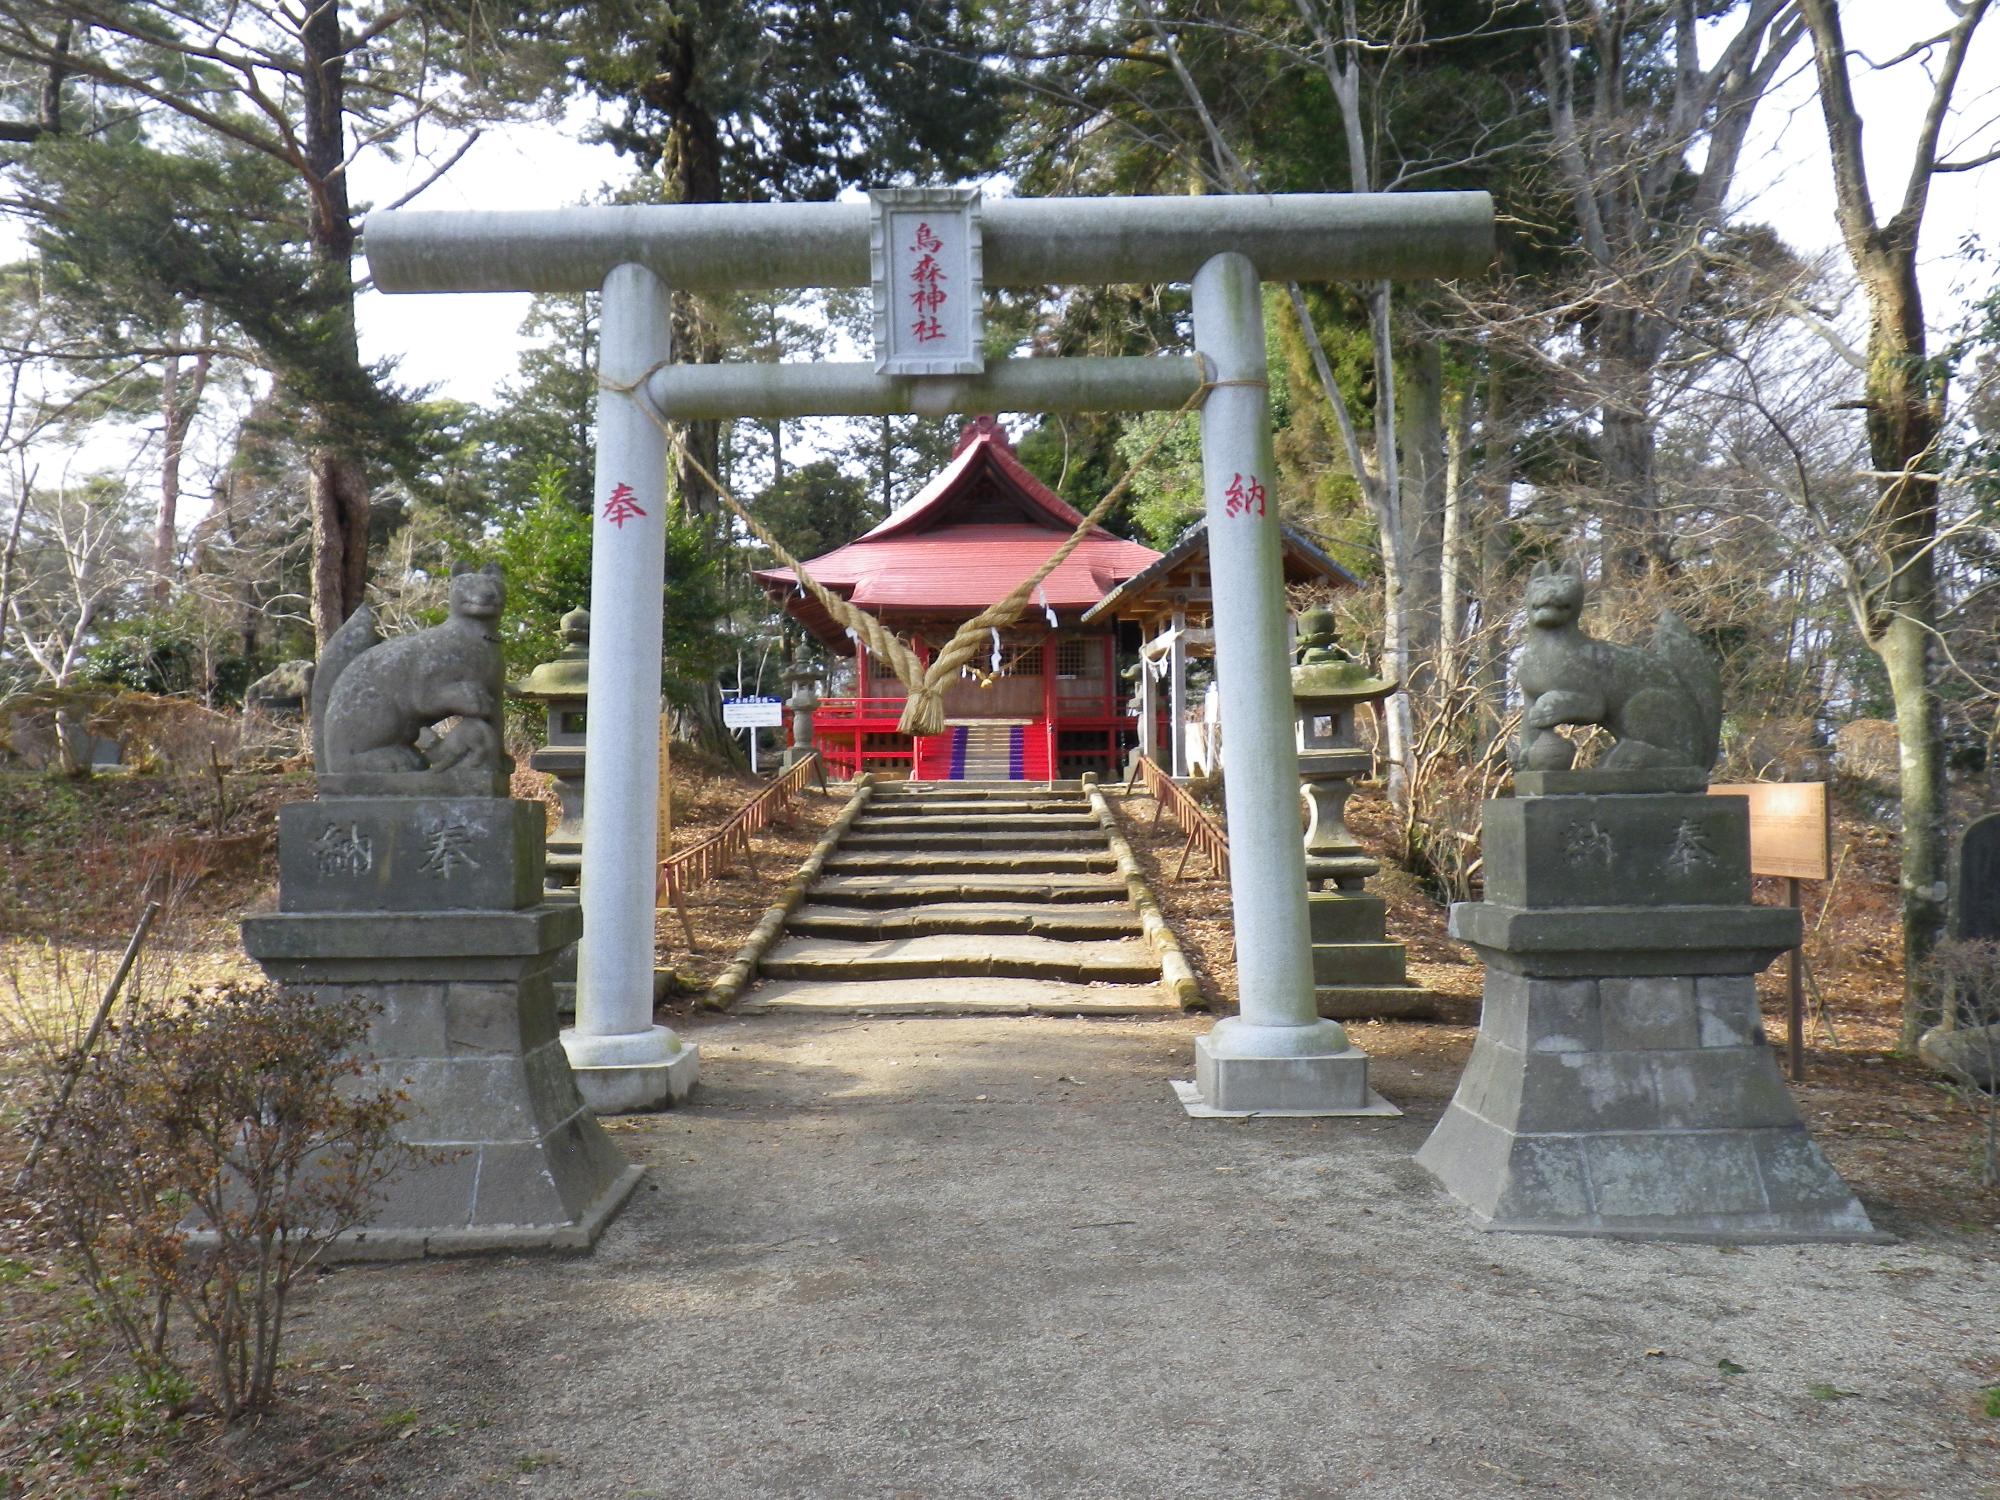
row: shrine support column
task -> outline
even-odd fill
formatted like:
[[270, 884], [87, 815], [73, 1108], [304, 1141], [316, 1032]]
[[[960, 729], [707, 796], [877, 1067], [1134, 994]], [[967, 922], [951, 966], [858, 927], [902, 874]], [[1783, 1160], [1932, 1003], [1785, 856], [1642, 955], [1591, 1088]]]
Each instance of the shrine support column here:
[[1187, 721], [1186, 688], [1186, 641], [1187, 616], [1184, 608], [1176, 607], [1171, 616], [1172, 639], [1169, 649], [1169, 773], [1177, 779], [1186, 777], [1189, 773], [1186, 745]]
[[1157, 689], [1151, 666], [1143, 650], [1147, 639], [1142, 626], [1141, 634], [1142, 646], [1139, 656], [1138, 699], [1138, 722], [1137, 729], [1141, 756], [1157, 765], [1159, 758], [1157, 715]]
[[671, 355], [670, 291], [650, 270], [624, 263], [607, 274], [602, 292], [591, 586], [592, 651], [586, 714], [586, 744], [594, 789], [606, 793], [585, 804], [580, 894], [584, 920], [579, 956], [576, 1024], [561, 1037], [585, 1101], [601, 1114], [661, 1108], [687, 1095], [698, 1069], [697, 1051], [652, 1019], [659, 743], [667, 440], [634, 386]]
[[1351, 1047], [1341, 1025], [1317, 1015], [1310, 941], [1274, 462], [1267, 397], [1267, 358], [1258, 273], [1245, 256], [1228, 252], [1206, 261], [1192, 282], [1195, 348], [1210, 361], [1213, 382], [1201, 414], [1204, 498], [1212, 580], [1215, 668], [1221, 703], [1232, 902], [1239, 981], [1239, 1015], [1221, 1021], [1196, 1043], [1198, 1112], [1352, 1113], [1371, 1110], [1364, 1054]]

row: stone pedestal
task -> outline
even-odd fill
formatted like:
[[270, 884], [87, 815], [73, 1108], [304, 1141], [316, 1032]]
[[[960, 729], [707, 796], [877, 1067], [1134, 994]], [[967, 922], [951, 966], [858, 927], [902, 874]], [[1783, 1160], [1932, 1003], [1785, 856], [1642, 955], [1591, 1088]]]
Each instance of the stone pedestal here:
[[1299, 752], [1299, 771], [1307, 813], [1304, 845], [1316, 1011], [1320, 1016], [1336, 1020], [1430, 1015], [1435, 997], [1407, 981], [1405, 946], [1386, 937], [1386, 903], [1365, 893], [1365, 884], [1381, 867], [1344, 825], [1344, 809], [1356, 778], [1370, 770], [1370, 752], [1358, 747], [1353, 718], [1359, 704], [1377, 702], [1395, 689], [1394, 681], [1377, 677], [1336, 646], [1332, 611], [1321, 607], [1305, 611], [1299, 618], [1300, 661], [1291, 673]]
[[1475, 948], [1487, 968], [1480, 1033], [1452, 1103], [1416, 1158], [1490, 1230], [1738, 1243], [1877, 1239], [1866, 1213], [1808, 1136], [1762, 1032], [1753, 976], [1798, 940], [1797, 911], [1750, 904], [1747, 800], [1691, 794], [1632, 792], [1499, 799], [1485, 804], [1486, 901], [1454, 906], [1450, 931]]
[[793, 688], [785, 705], [791, 726], [791, 739], [783, 754], [782, 767], [789, 769], [815, 750], [815, 715], [821, 701], [816, 688], [817, 674], [807, 664], [802, 650], [786, 673], [785, 680]]
[[378, 1008], [368, 1039], [372, 1072], [409, 1093], [409, 1114], [397, 1133], [429, 1156], [391, 1178], [386, 1199], [367, 1225], [344, 1236], [333, 1253], [348, 1258], [388, 1258], [487, 1251], [588, 1249], [634, 1187], [642, 1170], [626, 1163], [584, 1103], [558, 1038], [550, 976], [557, 956], [578, 938], [579, 909], [543, 901], [542, 808], [503, 797], [325, 797], [280, 811], [280, 911], [244, 919], [243, 944], [274, 981], [332, 996], [357, 996]]
[[[546, 743], [529, 757], [529, 766], [553, 777], [558, 803], [557, 825], [547, 833], [544, 899], [557, 904], [577, 904], [581, 869], [586, 760], [586, 711], [589, 657], [589, 612], [580, 608], [564, 614], [559, 626], [566, 646], [556, 658], [538, 665], [525, 679], [509, 688], [513, 696], [543, 703], [546, 717]], [[552, 975], [559, 1014], [574, 1014], [578, 954], [573, 944], [559, 955]]]

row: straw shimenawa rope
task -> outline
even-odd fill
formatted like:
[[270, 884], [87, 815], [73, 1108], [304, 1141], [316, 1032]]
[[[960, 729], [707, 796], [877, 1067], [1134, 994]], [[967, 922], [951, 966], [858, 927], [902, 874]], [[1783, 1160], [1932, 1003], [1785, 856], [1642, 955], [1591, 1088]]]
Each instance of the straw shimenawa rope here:
[[[1024, 614], [1036, 589], [1086, 539], [1184, 418], [1199, 407], [1219, 384], [1253, 384], [1204, 379], [1117, 483], [1080, 522], [1063, 544], [1029, 577], [1004, 598], [964, 623], [926, 668], [913, 650], [876, 618], [813, 579], [798, 561], [686, 446], [680, 434], [643, 392], [652, 370], [629, 385], [600, 382], [607, 388], [629, 396], [666, 432], [677, 455], [700, 475], [732, 512], [795, 576], [801, 585], [838, 622], [859, 638], [875, 658], [887, 662], [908, 693], [898, 730], [911, 736], [936, 734], [945, 730], [943, 692], [965, 666], [987, 650], [990, 632], [1011, 626]], [[1196, 354], [1204, 373], [1211, 367], [1205, 358]]]

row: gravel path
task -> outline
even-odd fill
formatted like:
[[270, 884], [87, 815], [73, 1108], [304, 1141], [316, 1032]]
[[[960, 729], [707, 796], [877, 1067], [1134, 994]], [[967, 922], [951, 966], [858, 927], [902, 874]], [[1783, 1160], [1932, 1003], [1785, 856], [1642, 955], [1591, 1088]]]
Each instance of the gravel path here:
[[441, 1499], [511, 1493], [591, 1497], [1099, 1497], [1312, 1500], [1544, 1494], [1590, 1496], [2000, 1496], [2000, 1423], [1980, 1414], [1980, 1388], [2000, 1382], [2000, 1237], [1925, 1237], [1896, 1245], [1732, 1250], [1481, 1235], [1410, 1161], [1455, 1081], [1392, 1062], [1373, 1081], [1410, 1112], [1402, 1120], [1190, 1122], [1165, 1083], [1187, 1075], [1201, 1020], [872, 1019], [765, 1016], [696, 1022], [705, 1078], [691, 1109], [616, 1125], [616, 1140], [652, 1174], [593, 1257], [343, 1268], [308, 1294], [301, 1357], [357, 1361], [382, 1397], [418, 1413], [417, 1433], [318, 1490]]

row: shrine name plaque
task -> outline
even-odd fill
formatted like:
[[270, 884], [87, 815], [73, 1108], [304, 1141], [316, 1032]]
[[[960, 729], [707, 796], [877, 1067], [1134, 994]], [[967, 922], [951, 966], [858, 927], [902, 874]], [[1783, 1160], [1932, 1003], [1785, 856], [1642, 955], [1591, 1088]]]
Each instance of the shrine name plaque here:
[[1740, 795], [1749, 799], [1751, 860], [1752, 875], [1823, 881], [1831, 877], [1831, 838], [1826, 786], [1824, 782], [1712, 784], [1709, 789], [1711, 795]]
[[877, 373], [890, 376], [965, 376], [983, 373], [983, 253], [980, 236], [979, 195], [977, 189], [880, 189], [872, 191], [871, 256]]

